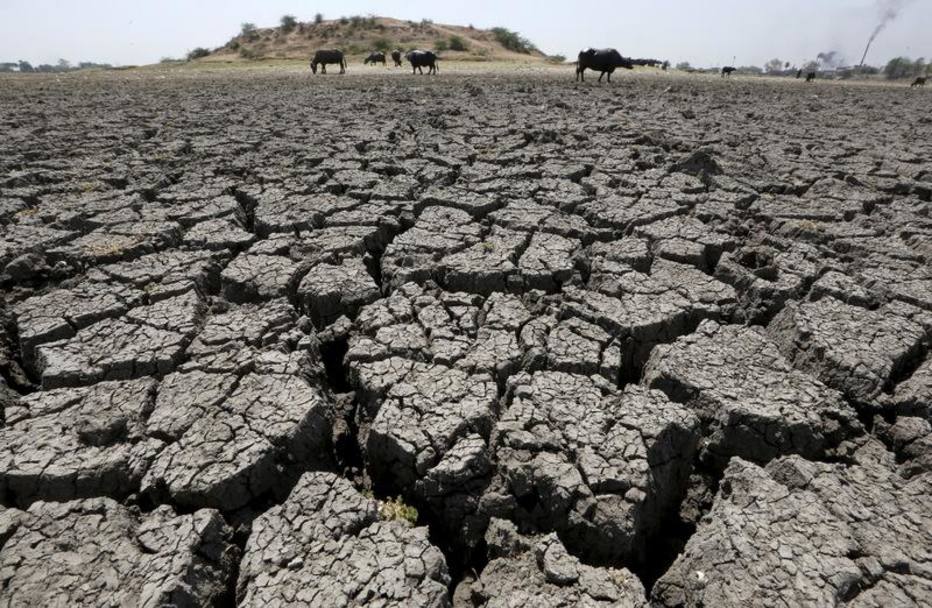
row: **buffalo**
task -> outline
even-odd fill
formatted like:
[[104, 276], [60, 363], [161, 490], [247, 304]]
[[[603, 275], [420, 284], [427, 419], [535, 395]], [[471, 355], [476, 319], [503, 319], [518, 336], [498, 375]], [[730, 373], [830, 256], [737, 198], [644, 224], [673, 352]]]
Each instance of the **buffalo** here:
[[588, 48], [581, 51], [578, 56], [576, 72], [576, 81], [584, 81], [584, 73], [586, 69], [591, 69], [600, 72], [599, 83], [604, 75], [608, 74], [608, 82], [610, 82], [612, 73], [619, 67], [627, 69], [633, 69], [634, 65], [630, 59], [622, 57], [618, 51], [614, 49], [596, 49]]
[[381, 63], [383, 66], [386, 65], [386, 57], [384, 52], [371, 52], [364, 61], [364, 64], [367, 65], [371, 62], [374, 66], [377, 63]]
[[647, 58], [639, 58], [635, 59], [631, 59], [632, 65], [639, 66], [656, 67], [664, 63], [660, 60]]
[[813, 81], [816, 80], [816, 72], [812, 71], [811, 71], [807, 73], [806, 78], [806, 82], [808, 83]]
[[915, 87], [919, 87], [921, 88], [925, 86], [927, 79], [927, 77], [917, 77], [910, 86], [911, 86], [911, 88]]
[[391, 56], [394, 62], [395, 67], [402, 67], [402, 51], [398, 49], [391, 51]]
[[413, 50], [406, 53], [405, 57], [410, 63], [412, 67], [412, 73], [423, 73], [422, 67], [429, 67], [428, 75], [438, 73], [439, 71], [436, 63], [438, 56], [431, 51], [425, 50]]
[[324, 50], [318, 50], [314, 55], [310, 63], [310, 67], [313, 73], [316, 74], [318, 65], [321, 65], [321, 74], [326, 74], [326, 68], [327, 64], [338, 64], [340, 67], [340, 74], [345, 74], [346, 70], [346, 62], [344, 54], [341, 50], [335, 49], [328, 49]]
[[724, 66], [721, 70], [721, 76], [724, 77], [729, 77], [732, 73], [736, 71], [736, 67], [732, 66]]

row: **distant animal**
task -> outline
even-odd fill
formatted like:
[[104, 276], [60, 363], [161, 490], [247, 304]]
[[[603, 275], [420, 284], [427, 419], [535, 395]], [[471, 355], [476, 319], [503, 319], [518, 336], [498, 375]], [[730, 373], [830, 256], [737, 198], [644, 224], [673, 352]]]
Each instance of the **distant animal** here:
[[364, 64], [367, 65], [370, 63], [374, 64], [379, 63], [386, 65], [386, 58], [384, 52], [376, 51], [378, 52], [371, 52], [364, 61]]
[[660, 60], [653, 59], [641, 58], [633, 59], [632, 57], [631, 61], [633, 65], [638, 66], [656, 67], [662, 63]]
[[316, 74], [318, 66], [321, 66], [321, 73], [326, 75], [326, 66], [329, 64], [338, 64], [340, 67], [340, 74], [345, 74], [346, 70], [346, 61], [343, 51], [336, 49], [324, 49], [316, 52], [311, 60], [310, 65], [312, 73]]
[[724, 77], [729, 77], [732, 73], [736, 71], [736, 68], [732, 66], [726, 66], [721, 69], [721, 76]]
[[919, 87], [921, 88], [925, 86], [927, 79], [927, 77], [917, 77], [913, 82], [911, 85], [911, 88], [915, 87]]
[[439, 72], [436, 62], [439, 57], [431, 51], [418, 49], [410, 51], [404, 56], [410, 63], [412, 67], [412, 73], [419, 73], [423, 74], [423, 67], [429, 67], [428, 75], [435, 74]]
[[391, 51], [391, 56], [393, 60], [396, 67], [402, 67], [402, 51], [398, 49]]
[[797, 79], [801, 78], [803, 71], [802, 69], [799, 69], [796, 74], [796, 79]]
[[806, 78], [806, 83], [811, 82], [815, 80], [816, 78], [816, 72], [812, 71], [807, 73]]
[[616, 68], [633, 69], [634, 65], [631, 60], [622, 56], [617, 50], [612, 48], [600, 49], [587, 48], [581, 51], [578, 56], [576, 71], [576, 81], [584, 81], [584, 73], [586, 69], [590, 69], [601, 72], [598, 81], [602, 82], [602, 77], [608, 74], [607, 82], [611, 82], [611, 76]]

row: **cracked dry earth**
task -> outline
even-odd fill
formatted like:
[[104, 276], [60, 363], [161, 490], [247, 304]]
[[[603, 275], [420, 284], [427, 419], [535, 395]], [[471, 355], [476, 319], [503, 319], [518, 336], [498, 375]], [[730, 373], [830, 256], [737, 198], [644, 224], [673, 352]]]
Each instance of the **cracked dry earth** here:
[[928, 606], [932, 601], [932, 134], [926, 93], [899, 88], [629, 75], [610, 86], [575, 85], [565, 73], [310, 78], [304, 72], [234, 71], [8, 78], [0, 89], [0, 315], [0, 606], [656, 606]]

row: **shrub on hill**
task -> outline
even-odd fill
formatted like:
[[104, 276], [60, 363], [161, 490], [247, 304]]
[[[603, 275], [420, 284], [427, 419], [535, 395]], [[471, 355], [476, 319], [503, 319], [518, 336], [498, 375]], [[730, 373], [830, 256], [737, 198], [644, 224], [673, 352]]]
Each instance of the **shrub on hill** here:
[[190, 61], [202, 58], [208, 56], [211, 52], [207, 49], [202, 47], [198, 47], [188, 52], [187, 56], [187, 60]]
[[492, 29], [493, 35], [498, 42], [507, 49], [517, 53], [530, 54], [537, 49], [530, 41], [522, 36], [518, 33], [503, 27], [497, 27]]
[[255, 24], [249, 22], [241, 23], [241, 35], [245, 41], [252, 41], [258, 38], [258, 33], [257, 28]]
[[456, 35], [454, 35], [449, 38], [448, 45], [450, 50], [455, 51], [468, 51], [468, 46], [463, 38]]
[[373, 48], [376, 50], [385, 52], [389, 51], [392, 47], [392, 41], [386, 38], [378, 38], [373, 41]]
[[280, 22], [280, 30], [287, 33], [295, 29], [298, 23], [295, 16], [286, 14], [281, 17]]

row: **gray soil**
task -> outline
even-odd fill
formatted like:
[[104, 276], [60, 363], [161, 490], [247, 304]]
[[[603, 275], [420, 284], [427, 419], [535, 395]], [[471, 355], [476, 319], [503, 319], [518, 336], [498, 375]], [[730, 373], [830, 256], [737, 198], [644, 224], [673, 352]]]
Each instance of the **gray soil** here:
[[929, 606], [932, 598], [932, 127], [928, 93], [903, 87], [624, 74], [610, 85], [573, 84], [572, 74], [552, 70], [313, 78], [302, 71], [222, 70], [194, 72], [133, 72], [0, 79], [0, 606], [366, 606], [493, 607]]

